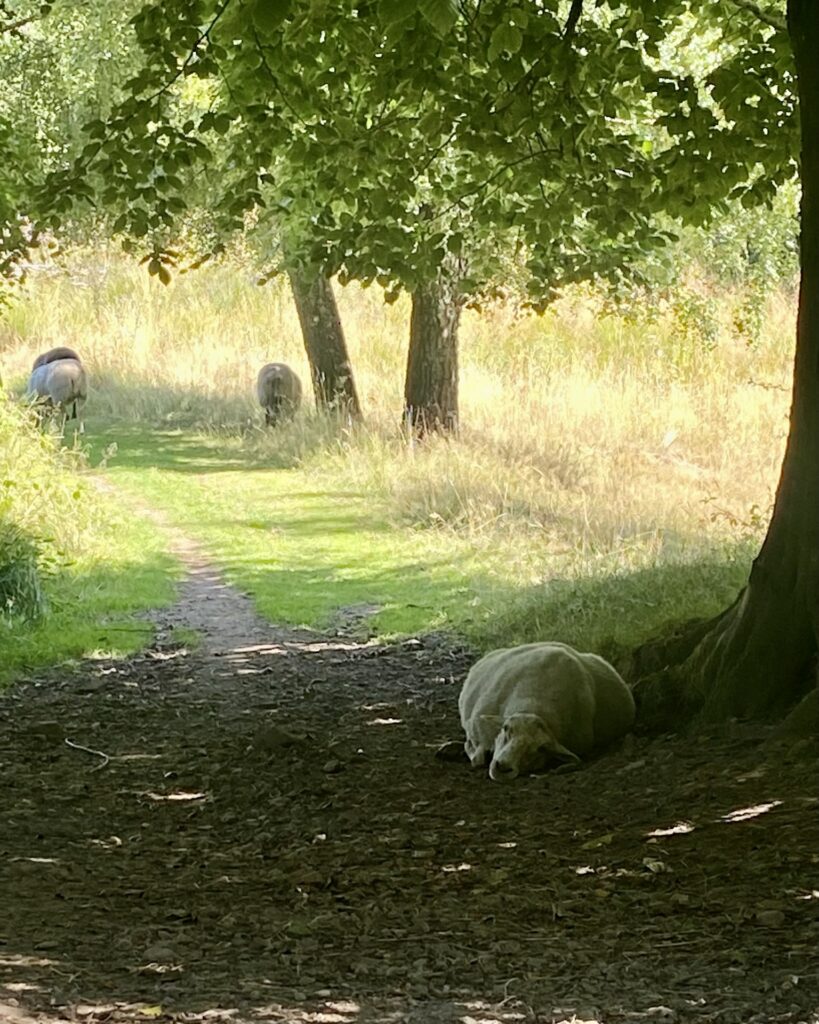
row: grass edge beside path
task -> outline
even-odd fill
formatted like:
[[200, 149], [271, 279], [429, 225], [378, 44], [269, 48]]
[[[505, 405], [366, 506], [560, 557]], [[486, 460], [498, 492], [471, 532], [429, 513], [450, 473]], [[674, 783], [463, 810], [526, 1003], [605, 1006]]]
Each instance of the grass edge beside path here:
[[147, 646], [154, 632], [151, 622], [139, 615], [171, 604], [181, 570], [178, 561], [167, 552], [163, 533], [143, 517], [130, 511], [127, 496], [114, 492], [97, 493], [90, 473], [81, 471], [78, 479], [86, 491], [85, 502], [93, 506], [94, 524], [83, 537], [78, 550], [68, 555], [61, 552], [45, 576], [44, 585], [48, 609], [46, 616], [34, 621], [0, 621], [0, 687], [29, 672], [72, 660], [105, 656], [124, 657]]
[[566, 551], [538, 535], [479, 535], [447, 528], [418, 528], [396, 522], [382, 495], [323, 456], [285, 469], [239, 438], [99, 424], [99, 449], [115, 441], [118, 449], [106, 471], [113, 483], [163, 511], [174, 525], [204, 545], [229, 582], [251, 596], [261, 615], [272, 622], [373, 635], [383, 639], [441, 631], [464, 636], [480, 649], [555, 637], [582, 648], [603, 653], [635, 646], [671, 623], [715, 613], [732, 600], [745, 580], [755, 546], [748, 538], [718, 547], [681, 547], [669, 556], [662, 538], [659, 551], [632, 551], [626, 544], [601, 552]]

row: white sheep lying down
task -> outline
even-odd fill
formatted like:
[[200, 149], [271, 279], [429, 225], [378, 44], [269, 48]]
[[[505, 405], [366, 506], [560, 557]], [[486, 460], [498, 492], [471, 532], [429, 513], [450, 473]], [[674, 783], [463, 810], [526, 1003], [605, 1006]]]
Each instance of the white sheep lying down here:
[[459, 703], [461, 722], [466, 734], [465, 750], [473, 769], [484, 765], [487, 754], [493, 752], [489, 773], [494, 781], [512, 780], [517, 774], [541, 770], [554, 760], [579, 762], [580, 756], [611, 743], [629, 731], [635, 719], [635, 702], [627, 684], [610, 664], [595, 654], [579, 652], [560, 642], [540, 642], [489, 652], [471, 668], [460, 692]]

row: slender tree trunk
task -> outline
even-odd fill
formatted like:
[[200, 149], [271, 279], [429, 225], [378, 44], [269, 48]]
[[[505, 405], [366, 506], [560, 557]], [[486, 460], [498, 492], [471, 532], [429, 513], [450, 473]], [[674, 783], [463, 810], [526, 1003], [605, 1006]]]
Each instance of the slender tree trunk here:
[[338, 411], [355, 419], [362, 417], [345, 338], [330, 280], [325, 275], [291, 270], [288, 274], [298, 314], [309, 363], [317, 406], [321, 409]]
[[790, 430], [771, 522], [764, 544], [753, 565], [748, 584], [733, 606], [715, 621], [678, 670], [677, 683], [681, 677], [705, 717], [717, 719], [729, 715], [764, 716], [784, 709], [802, 695], [815, 677], [811, 667], [817, 653], [819, 633], [819, 60], [819, 5], [813, 0], [788, 0], [788, 24], [797, 64], [802, 140], [801, 173], [801, 278]]
[[419, 435], [429, 432], [455, 432], [458, 427], [458, 333], [462, 303], [458, 294], [458, 276], [453, 267], [443, 267], [434, 280], [418, 287], [412, 294], [410, 337], [405, 386], [405, 422]]

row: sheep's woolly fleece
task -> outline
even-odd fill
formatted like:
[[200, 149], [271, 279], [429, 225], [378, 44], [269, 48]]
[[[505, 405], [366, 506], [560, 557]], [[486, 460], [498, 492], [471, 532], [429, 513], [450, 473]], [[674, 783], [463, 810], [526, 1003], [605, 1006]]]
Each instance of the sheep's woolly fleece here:
[[161, 633], [157, 646], [124, 663], [97, 661], [23, 682], [0, 696], [0, 853], [0, 1019], [9, 1024], [58, 1021], [409, 1022], [428, 1024], [511, 1022], [814, 1022], [819, 1004], [819, 824], [815, 752], [762, 748], [763, 733], [735, 729], [723, 737], [641, 739], [574, 774], [521, 779], [510, 788], [433, 755], [441, 741], [458, 738], [457, 693], [474, 655], [438, 636], [384, 647], [346, 636], [277, 631], [255, 619], [244, 644], [234, 629], [221, 651], [213, 637], [192, 654]]

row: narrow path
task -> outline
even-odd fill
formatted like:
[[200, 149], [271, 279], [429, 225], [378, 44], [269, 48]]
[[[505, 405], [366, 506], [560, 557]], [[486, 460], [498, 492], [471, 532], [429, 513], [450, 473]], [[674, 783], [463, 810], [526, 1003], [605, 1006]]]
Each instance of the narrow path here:
[[187, 1024], [499, 1024], [584, 1021], [606, 1024], [815, 1024], [819, 997], [816, 861], [819, 827], [815, 756], [791, 749], [766, 760], [761, 732], [737, 727], [728, 735], [642, 739], [574, 774], [520, 780], [508, 787], [433, 756], [438, 743], [458, 735], [457, 693], [473, 656], [455, 643], [431, 638], [384, 645], [273, 627], [260, 620], [247, 599], [225, 584], [199, 547], [165, 524], [172, 547], [189, 568], [177, 605], [155, 617], [159, 625], [200, 629], [203, 646], [188, 652], [166, 639], [127, 661], [92, 660], [74, 670], [56, 669], [0, 695], [0, 1023]]

